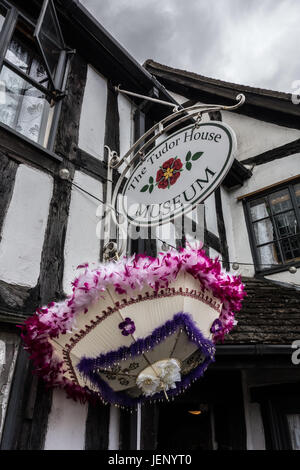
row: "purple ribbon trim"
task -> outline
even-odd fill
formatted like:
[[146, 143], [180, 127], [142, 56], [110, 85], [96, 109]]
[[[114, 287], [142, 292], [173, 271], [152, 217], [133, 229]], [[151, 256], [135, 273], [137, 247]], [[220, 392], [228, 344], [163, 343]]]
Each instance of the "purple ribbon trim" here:
[[189, 339], [197, 345], [205, 357], [204, 362], [195, 368], [189, 373], [182, 377], [181, 382], [178, 382], [176, 388], [168, 391], [168, 396], [174, 396], [180, 393], [186, 388], [190, 386], [192, 382], [201, 377], [211, 362], [214, 362], [215, 346], [213, 342], [205, 338], [197, 327], [189, 314], [181, 312], [174, 315], [173, 319], [168, 321], [163, 325], [155, 329], [149, 337], [139, 339], [129, 347], [123, 346], [115, 351], [100, 355], [96, 358], [91, 358], [83, 357], [78, 364], [77, 367], [80, 373], [94, 384], [98, 388], [103, 399], [108, 402], [124, 406], [133, 406], [140, 402], [160, 399], [164, 397], [163, 391], [149, 397], [141, 396], [137, 398], [130, 397], [125, 391], [115, 392], [99, 375], [95, 370], [98, 368], [107, 368], [117, 363], [130, 357], [138, 356], [148, 349], [153, 349], [157, 343], [161, 342], [168, 336], [175, 333], [181, 327], [183, 327]]

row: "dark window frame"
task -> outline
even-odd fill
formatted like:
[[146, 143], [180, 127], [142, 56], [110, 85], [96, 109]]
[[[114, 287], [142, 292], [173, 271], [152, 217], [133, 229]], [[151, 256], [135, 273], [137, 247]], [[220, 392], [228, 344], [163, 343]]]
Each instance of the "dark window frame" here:
[[[58, 124], [60, 115], [62, 100], [66, 95], [65, 91], [67, 78], [70, 65], [70, 53], [76, 52], [66, 47], [67, 48], [60, 52], [57, 68], [53, 79], [49, 77], [49, 83], [53, 86], [46, 88], [13, 64], [5, 58], [7, 50], [14, 33], [18, 20], [22, 20], [35, 30], [38, 20], [34, 21], [7, 0], [0, 0], [0, 6], [7, 10], [4, 23], [0, 32], [0, 71], [5, 66], [46, 95], [54, 108], [47, 145], [45, 146], [38, 142], [32, 141], [42, 149], [53, 152], [54, 148]], [[0, 127], [8, 128], [13, 132], [18, 132], [3, 123], [0, 123]], [[27, 138], [22, 133], [18, 133], [23, 138], [27, 141]], [[44, 62], [43, 54], [41, 52], [41, 58]], [[48, 76], [49, 76], [47, 68], [45, 66]], [[32, 36], [34, 40], [34, 33]], [[43, 5], [47, 3], [45, 1]]]
[[[275, 266], [275, 265], [270, 268], [261, 267], [258, 254], [258, 247], [261, 246], [277, 242], [283, 239], [288, 239], [294, 236], [293, 235], [289, 235], [282, 237], [277, 237], [271, 241], [257, 245], [255, 236], [254, 225], [257, 221], [268, 219], [272, 220], [273, 217], [290, 211], [294, 211], [299, 228], [300, 226], [300, 205], [297, 205], [296, 197], [293, 186], [300, 183], [300, 177], [295, 177], [297, 178], [274, 185], [265, 190], [259, 191], [243, 200], [244, 211], [252, 255], [256, 274], [264, 276], [270, 274], [286, 271], [292, 266], [300, 267], [300, 260], [292, 260], [288, 262], [283, 262]], [[250, 206], [251, 202], [266, 196], [269, 203], [269, 198], [273, 193], [287, 188], [292, 206], [290, 209], [281, 211], [277, 214], [273, 214], [253, 221], [251, 215]], [[282, 258], [282, 253], [280, 247], [280, 253]]]
[[56, 93], [60, 94], [60, 82], [56, 83], [57, 79], [57, 70], [53, 76], [46, 56], [44, 50], [43, 46], [41, 42], [40, 35], [47, 8], [49, 7], [51, 11], [53, 17], [54, 17], [59, 37], [62, 47], [60, 51], [58, 62], [58, 70], [61, 66], [60, 63], [65, 61], [65, 54], [67, 49], [65, 44], [59, 22], [57, 16], [55, 7], [52, 0], [44, 0], [38, 20], [34, 31], [33, 36], [36, 40], [39, 46], [40, 52], [43, 58], [46, 70], [47, 70], [51, 85]]

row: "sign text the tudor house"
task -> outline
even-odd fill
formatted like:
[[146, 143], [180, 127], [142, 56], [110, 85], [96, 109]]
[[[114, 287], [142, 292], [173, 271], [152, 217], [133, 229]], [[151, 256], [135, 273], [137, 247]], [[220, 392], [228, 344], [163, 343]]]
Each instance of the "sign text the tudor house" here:
[[230, 127], [222, 123], [205, 123], [198, 126], [190, 125], [171, 135], [152, 149], [133, 171], [123, 189], [122, 209], [131, 223], [142, 226], [162, 224], [192, 210], [196, 205], [204, 200], [219, 186], [232, 164], [236, 147], [236, 138]]

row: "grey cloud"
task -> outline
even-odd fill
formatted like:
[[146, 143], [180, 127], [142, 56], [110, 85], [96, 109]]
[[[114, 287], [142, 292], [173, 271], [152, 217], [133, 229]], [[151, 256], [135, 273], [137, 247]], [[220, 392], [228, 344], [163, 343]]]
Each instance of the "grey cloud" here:
[[180, 68], [212, 77], [243, 84], [291, 92], [291, 83], [300, 78], [300, 67], [298, 58], [300, 3], [293, 0], [219, 0], [215, 1], [199, 0], [82, 0], [82, 4], [91, 11], [94, 15], [141, 64], [149, 58], [170, 66]]

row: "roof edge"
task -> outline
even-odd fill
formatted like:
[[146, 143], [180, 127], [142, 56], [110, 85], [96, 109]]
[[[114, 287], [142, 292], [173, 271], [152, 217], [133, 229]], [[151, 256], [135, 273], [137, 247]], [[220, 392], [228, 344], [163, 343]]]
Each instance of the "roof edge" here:
[[181, 69], [176, 68], [162, 64], [151, 59], [147, 59], [142, 66], [147, 70], [159, 70], [167, 72], [172, 73], [176, 75], [188, 78], [193, 79], [199, 82], [203, 82], [213, 84], [211, 85], [221, 86], [225, 88], [237, 90], [241, 92], [246, 92], [285, 100], [291, 102], [292, 94], [279, 91], [272, 90], [239, 84], [222, 80], [217, 79], [205, 76], [192, 72]]

